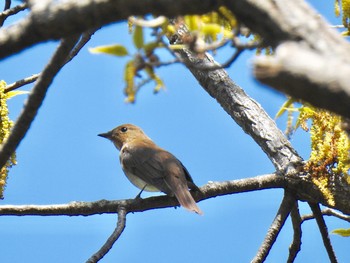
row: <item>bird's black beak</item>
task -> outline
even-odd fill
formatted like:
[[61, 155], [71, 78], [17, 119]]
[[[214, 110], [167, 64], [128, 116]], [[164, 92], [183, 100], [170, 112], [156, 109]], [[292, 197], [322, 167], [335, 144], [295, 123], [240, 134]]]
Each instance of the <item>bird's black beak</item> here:
[[111, 138], [112, 133], [110, 132], [106, 132], [108, 133], [104, 133], [98, 134], [98, 136], [103, 137], [108, 139], [112, 139]]

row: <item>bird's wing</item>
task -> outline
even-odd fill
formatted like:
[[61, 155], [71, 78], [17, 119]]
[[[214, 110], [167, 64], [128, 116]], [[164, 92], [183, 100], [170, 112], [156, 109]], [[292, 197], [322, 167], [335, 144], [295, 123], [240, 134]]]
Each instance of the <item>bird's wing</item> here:
[[162, 160], [162, 155], [167, 152], [163, 150], [159, 150], [155, 151], [154, 148], [150, 148], [142, 145], [138, 145], [138, 147], [127, 147], [123, 148], [121, 153], [120, 158], [123, 168], [126, 173], [131, 173], [141, 179], [149, 185], [153, 186], [163, 192], [168, 194], [172, 194], [172, 192], [167, 185], [165, 181], [166, 173]]
[[148, 184], [171, 196], [175, 195], [180, 204], [187, 209], [202, 215], [202, 212], [197, 205], [187, 188], [197, 188], [187, 170], [179, 160], [170, 153], [160, 148], [155, 149], [154, 147], [144, 147], [138, 144], [138, 147], [122, 148], [121, 160], [124, 170], [128, 169], [130, 173], [140, 178]]

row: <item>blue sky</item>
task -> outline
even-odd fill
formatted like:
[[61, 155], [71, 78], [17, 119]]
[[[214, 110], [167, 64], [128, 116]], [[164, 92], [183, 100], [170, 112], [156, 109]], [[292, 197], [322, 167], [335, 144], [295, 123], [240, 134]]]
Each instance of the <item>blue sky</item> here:
[[[184, 66], [178, 65], [160, 68], [158, 72], [166, 84], [166, 90], [153, 95], [153, 84], [143, 87], [138, 95], [136, 104], [124, 104], [123, 68], [127, 59], [101, 55], [97, 56], [89, 53], [87, 48], [106, 44], [121, 43], [132, 48], [126, 25], [119, 23], [108, 26], [97, 32], [80, 54], [59, 73], [50, 89], [37, 117], [17, 151], [18, 165], [11, 170], [5, 197], [0, 204], [55, 204], [76, 201], [93, 201], [103, 199], [120, 199], [133, 198], [139, 192], [125, 177], [119, 165], [118, 152], [111, 143], [97, 135], [123, 123], [132, 123], [139, 126], [159, 145], [176, 155], [188, 169], [197, 185], [201, 186], [210, 181], [220, 181], [238, 179], [273, 172], [273, 167], [263, 152], [201, 87]], [[204, 212], [204, 216], [199, 216], [181, 209], [163, 209], [127, 215], [127, 227], [122, 236], [102, 262], [249, 262], [256, 253], [277, 210], [283, 194], [282, 190], [268, 190], [258, 192], [232, 195], [203, 201], [198, 204]], [[84, 262], [102, 245], [115, 228], [117, 215], [99, 215], [88, 217], [0, 217], [0, 240], [1, 262]], [[38, 45], [0, 63], [1, 78], [10, 83], [41, 71], [58, 43], [52, 42]], [[259, 102], [272, 117], [284, 101], [284, 96], [258, 84], [251, 76], [251, 65], [254, 54], [246, 52], [228, 70], [230, 75], [251, 97]], [[314, 260], [316, 252], [318, 262], [329, 262], [314, 220], [303, 224], [302, 249], [295, 262], [306, 262]], [[288, 220], [266, 262], [285, 262], [292, 236], [292, 228]], [[332, 234], [331, 238], [340, 262], [349, 261], [348, 240]], [[301, 155], [307, 159], [309, 149], [308, 136], [302, 132], [297, 132], [291, 142]], [[23, 106], [26, 96], [19, 96], [8, 102], [12, 119], [16, 119]], [[333, 3], [314, 1], [319, 9], [329, 17], [333, 14]], [[326, 219], [329, 229], [348, 227], [343, 221]], [[282, 117], [277, 123], [281, 129], [285, 129], [285, 121]], [[300, 203], [301, 212], [309, 213], [307, 205]], [[222, 61], [231, 54], [226, 51], [217, 60]], [[144, 193], [143, 198], [159, 193]], [[25, 89], [30, 90], [33, 85], [28, 85]], [[339, 24], [339, 19], [331, 22]]]

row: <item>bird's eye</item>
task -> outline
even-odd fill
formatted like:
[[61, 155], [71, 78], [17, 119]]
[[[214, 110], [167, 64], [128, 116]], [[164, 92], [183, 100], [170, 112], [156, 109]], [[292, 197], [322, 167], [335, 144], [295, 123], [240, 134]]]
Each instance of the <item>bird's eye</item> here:
[[125, 133], [128, 129], [126, 128], [128, 127], [122, 127], [121, 130], [121, 132]]

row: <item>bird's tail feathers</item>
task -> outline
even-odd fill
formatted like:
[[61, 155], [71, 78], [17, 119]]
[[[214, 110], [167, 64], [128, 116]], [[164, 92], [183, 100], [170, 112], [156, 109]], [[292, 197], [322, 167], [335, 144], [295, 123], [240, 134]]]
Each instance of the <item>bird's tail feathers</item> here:
[[188, 210], [194, 212], [198, 214], [203, 215], [203, 213], [199, 207], [197, 205], [191, 194], [187, 188], [179, 188], [175, 193], [175, 195], [181, 206], [182, 206]]

